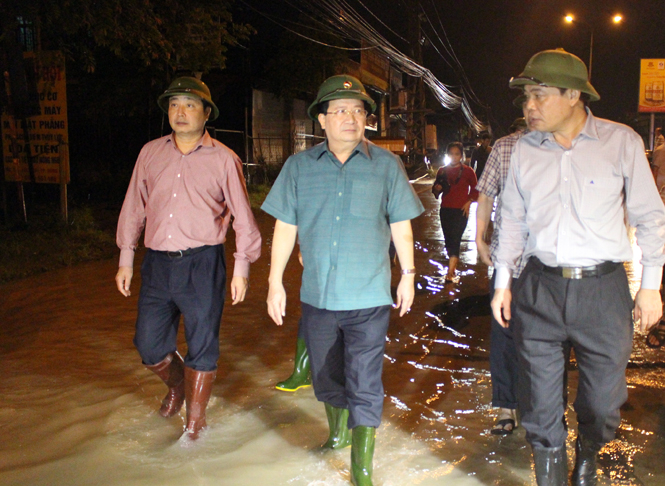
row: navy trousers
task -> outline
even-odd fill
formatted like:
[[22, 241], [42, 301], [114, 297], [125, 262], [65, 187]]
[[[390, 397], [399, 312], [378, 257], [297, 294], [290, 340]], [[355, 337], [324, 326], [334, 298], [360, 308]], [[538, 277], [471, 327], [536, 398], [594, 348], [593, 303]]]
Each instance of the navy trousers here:
[[321, 309], [302, 303], [302, 312], [301, 325], [309, 353], [314, 391], [318, 400], [349, 411], [348, 427], [351, 429], [357, 426], [377, 427], [380, 425], [384, 396], [382, 378], [383, 359], [391, 306], [383, 306], [365, 309], [342, 311], [333, 311]]
[[602, 444], [611, 441], [620, 422], [620, 408], [627, 398], [625, 371], [631, 352], [633, 328], [632, 317], [633, 303], [623, 265], [606, 275], [575, 280], [544, 272], [542, 263], [532, 257], [520, 277], [513, 285], [513, 307], [514, 335], [520, 360], [518, 398], [522, 421], [527, 433], [527, 441], [534, 447], [559, 447], [565, 444], [567, 433], [564, 417], [565, 409], [565, 379], [569, 347], [574, 350], [579, 372], [577, 395], [574, 405], [580, 433], [589, 440]]
[[[517, 409], [518, 367], [519, 366], [517, 352], [513, 336], [512, 323], [507, 329], [500, 325], [492, 315], [491, 320], [490, 343], [490, 371], [492, 386], [492, 406], [499, 408]], [[490, 300], [494, 297], [495, 271], [490, 283]]]
[[172, 257], [165, 253], [148, 250], [141, 267], [142, 283], [139, 299], [134, 343], [145, 365], [152, 365], [160, 362], [170, 353], [175, 351], [180, 315], [184, 316], [186, 338], [188, 350], [184, 360], [186, 366], [199, 371], [212, 371], [216, 369], [219, 356], [219, 331], [226, 290], [226, 265], [223, 245], [209, 246], [196, 253], [179, 257]]

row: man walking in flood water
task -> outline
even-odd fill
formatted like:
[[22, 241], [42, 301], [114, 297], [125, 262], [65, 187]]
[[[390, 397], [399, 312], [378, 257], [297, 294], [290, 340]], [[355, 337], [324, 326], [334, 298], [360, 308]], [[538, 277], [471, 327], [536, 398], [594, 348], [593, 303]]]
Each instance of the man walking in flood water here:
[[[173, 133], [146, 144], [139, 155], [119, 219], [117, 241], [121, 251], [116, 283], [119, 291], [125, 296], [130, 295], [134, 255], [139, 238], [145, 226], [145, 245], [148, 249], [141, 268], [142, 278], [134, 343], [146, 367], [160, 377], [169, 388], [159, 413], [166, 418], [177, 414], [185, 401], [187, 421], [184, 437], [195, 441], [206, 424], [205, 412], [215, 378], [219, 353], [219, 329], [226, 291], [226, 267], [224, 244], [232, 216], [236, 239], [234, 271], [230, 286], [233, 306], [243, 301], [248, 287], [249, 265], [260, 256], [261, 238], [250, 207], [240, 161], [236, 154], [210, 136], [205, 129], [205, 123], [218, 117], [219, 112], [206, 85], [195, 77], [180, 77], [158, 98], [158, 104], [168, 116]], [[188, 351], [184, 361], [175, 349], [180, 315], [184, 316]]]
[[349, 75], [338, 75], [325, 80], [308, 111], [311, 118], [319, 121], [326, 135], [326, 142], [288, 158], [262, 208], [277, 219], [273, 238], [268, 300], [268, 313], [279, 326], [283, 323], [286, 307], [286, 296], [282, 281], [284, 269], [298, 237], [304, 267], [301, 290], [302, 314], [301, 324], [309, 356], [314, 389], [318, 400], [324, 402], [330, 427], [330, 436], [325, 446], [335, 449], [351, 446], [351, 480], [357, 486], [370, 486], [372, 482], [372, 462], [376, 429], [380, 424], [384, 396], [381, 376], [385, 343], [391, 308], [389, 246], [392, 235], [402, 270], [402, 276], [396, 292], [400, 317], [408, 311], [413, 300], [415, 275], [411, 221], [425, 210], [408, 181], [402, 164], [393, 154], [366, 141], [364, 135], [367, 113], [375, 111], [376, 105], [359, 80]]
[[[575, 466], [572, 479], [575, 485], [596, 485], [596, 455], [602, 446], [613, 439], [620, 420], [620, 408], [627, 398], [625, 370], [631, 352], [633, 328], [631, 310], [644, 331], [657, 323], [662, 311], [659, 289], [665, 254], [665, 209], [654, 184], [641, 137], [629, 127], [594, 117], [586, 103], [601, 98], [588, 80], [586, 65], [577, 57], [561, 49], [539, 52], [530, 59], [522, 74], [510, 80], [510, 86], [524, 89], [530, 133], [518, 140], [512, 156], [508, 178], [502, 196], [502, 218], [499, 224], [499, 244], [495, 263], [497, 274], [492, 308], [496, 320], [506, 327], [511, 317], [520, 361], [519, 403], [528, 441], [532, 447], [538, 485], [568, 485], [564, 391], [568, 345], [573, 348], [580, 373], [575, 407], [578, 425]], [[641, 286], [633, 304], [623, 263], [634, 258], [624, 222], [624, 213], [635, 230], [643, 264]], [[511, 276], [521, 255], [529, 261], [519, 279], [511, 284]]]

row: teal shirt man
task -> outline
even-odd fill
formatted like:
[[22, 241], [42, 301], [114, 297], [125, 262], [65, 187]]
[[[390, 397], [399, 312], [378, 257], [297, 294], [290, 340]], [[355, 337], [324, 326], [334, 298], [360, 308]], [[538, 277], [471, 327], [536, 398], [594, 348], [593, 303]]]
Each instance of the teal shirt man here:
[[301, 291], [301, 328], [309, 355], [313, 387], [317, 400], [324, 402], [331, 433], [325, 447], [336, 449], [352, 445], [351, 478], [357, 486], [371, 486], [372, 462], [376, 427], [380, 426], [384, 395], [381, 377], [386, 336], [391, 312], [389, 245], [392, 237], [402, 269], [402, 275], [396, 291], [396, 306], [401, 317], [409, 310], [414, 298], [415, 274], [411, 220], [423, 212], [423, 207], [409, 183], [401, 162], [392, 154], [366, 141], [364, 135], [367, 114], [376, 110], [376, 104], [366, 92], [361, 82], [350, 75], [332, 76], [321, 85], [316, 99], [309, 108], [309, 116], [320, 123], [326, 135], [326, 142], [288, 159], [262, 208], [277, 219], [273, 236], [267, 305], [269, 315], [280, 326], [286, 313], [286, 293], [282, 282], [284, 270], [298, 238], [304, 267]]
[[390, 266], [388, 254], [390, 239], [390, 224], [415, 218], [423, 212], [423, 207], [407, 179], [402, 163], [395, 155], [367, 141], [361, 141], [343, 165], [328, 149], [326, 142], [288, 158], [262, 209], [279, 220], [297, 227], [304, 267], [301, 291], [301, 301], [318, 308], [332, 310], [352, 310], [392, 304], [390, 292]]

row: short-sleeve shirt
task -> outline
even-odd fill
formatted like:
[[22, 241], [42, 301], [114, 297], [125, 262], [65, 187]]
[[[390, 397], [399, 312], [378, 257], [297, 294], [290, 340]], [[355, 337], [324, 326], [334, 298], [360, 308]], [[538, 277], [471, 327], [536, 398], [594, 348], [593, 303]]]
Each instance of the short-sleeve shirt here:
[[264, 211], [285, 223], [298, 226], [298, 234], [304, 266], [301, 289], [301, 301], [317, 308], [331, 310], [354, 310], [393, 304], [390, 289], [390, 266], [388, 253], [390, 241], [390, 224], [412, 219], [420, 215], [424, 208], [408, 180], [402, 163], [394, 154], [366, 141], [361, 141], [343, 165], [328, 149], [326, 142], [292, 156], [287, 160], [262, 207]]

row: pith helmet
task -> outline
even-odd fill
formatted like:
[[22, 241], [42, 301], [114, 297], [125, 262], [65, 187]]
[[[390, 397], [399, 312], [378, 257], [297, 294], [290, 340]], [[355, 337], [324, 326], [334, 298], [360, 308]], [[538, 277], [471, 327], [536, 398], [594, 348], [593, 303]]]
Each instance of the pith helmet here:
[[562, 88], [575, 89], [587, 94], [590, 101], [596, 101], [601, 98], [588, 80], [587, 69], [583, 61], [576, 56], [562, 49], [542, 51], [531, 57], [522, 73], [518, 76], [511, 79], [508, 85], [512, 88], [528, 85], [538, 85]]
[[526, 100], [526, 95], [522, 94], [519, 95], [519, 96], [514, 99], [512, 103], [516, 108], [523, 109], [523, 105]]
[[335, 75], [325, 80], [319, 88], [316, 100], [308, 107], [308, 115], [313, 120], [317, 120], [318, 112], [318, 105], [324, 102], [339, 99], [356, 99], [361, 100], [369, 104], [371, 114], [376, 110], [376, 104], [372, 98], [368, 95], [362, 83], [355, 77], [348, 75]]
[[208, 121], [214, 121], [219, 115], [219, 111], [211, 97], [210, 91], [206, 84], [197, 78], [191, 77], [179, 77], [173, 81], [163, 94], [159, 97], [157, 102], [160, 108], [166, 113], [168, 113], [169, 102], [169, 98], [173, 96], [186, 95], [194, 96], [202, 100], [204, 104], [211, 107], [211, 114]]
[[527, 128], [527, 124], [525, 118], [523, 117], [519, 117], [521, 118], [516, 118], [511, 125], [510, 128], [511, 133], [521, 129], [521, 130], [525, 130]]

